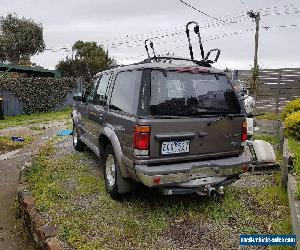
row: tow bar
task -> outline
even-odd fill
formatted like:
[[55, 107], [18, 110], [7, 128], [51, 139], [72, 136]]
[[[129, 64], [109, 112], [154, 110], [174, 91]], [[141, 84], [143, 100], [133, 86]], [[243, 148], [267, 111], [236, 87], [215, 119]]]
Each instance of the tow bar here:
[[210, 196], [214, 197], [219, 195], [222, 196], [224, 195], [224, 186], [220, 186], [216, 188], [209, 185], [207, 185], [206, 187], [205, 185], [204, 192], [209, 196]]

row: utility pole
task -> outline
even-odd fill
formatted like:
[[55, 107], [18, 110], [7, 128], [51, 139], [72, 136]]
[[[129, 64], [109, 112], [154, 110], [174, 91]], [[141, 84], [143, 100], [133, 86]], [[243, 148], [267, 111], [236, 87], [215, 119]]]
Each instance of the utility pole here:
[[250, 18], [254, 19], [254, 20], [256, 24], [255, 42], [255, 47], [254, 64], [254, 65], [255, 70], [258, 66], [258, 49], [259, 37], [260, 21], [261, 17], [259, 12], [254, 13], [251, 9], [251, 11], [248, 11], [247, 13]]
[[255, 52], [254, 57], [253, 76], [253, 80], [254, 84], [253, 88], [255, 97], [255, 102], [257, 99], [257, 94], [258, 90], [259, 78], [258, 58], [259, 37], [260, 21], [261, 17], [259, 12], [255, 12], [251, 10], [252, 11], [248, 11], [247, 13], [250, 18], [254, 19], [256, 25], [255, 42]]

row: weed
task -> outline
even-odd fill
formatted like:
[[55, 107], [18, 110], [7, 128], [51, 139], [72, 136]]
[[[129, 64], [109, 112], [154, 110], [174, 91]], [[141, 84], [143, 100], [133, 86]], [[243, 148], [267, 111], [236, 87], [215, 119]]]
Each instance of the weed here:
[[24, 142], [20, 142], [12, 141], [10, 136], [0, 136], [0, 154], [1, 154], [14, 150], [19, 149], [25, 147], [32, 142], [33, 138], [34, 137], [28, 136], [24, 137]]

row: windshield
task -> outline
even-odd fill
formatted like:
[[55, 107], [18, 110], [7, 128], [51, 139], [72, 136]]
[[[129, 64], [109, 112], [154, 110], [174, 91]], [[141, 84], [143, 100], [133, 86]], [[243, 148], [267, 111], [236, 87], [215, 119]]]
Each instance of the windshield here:
[[225, 75], [203, 73], [205, 74], [171, 71], [165, 72], [157, 70], [153, 70], [151, 74], [151, 92], [150, 111], [151, 115], [164, 115], [189, 116], [205, 114], [227, 113], [233, 114], [237, 114], [241, 112], [239, 104], [234, 91], [228, 79]]

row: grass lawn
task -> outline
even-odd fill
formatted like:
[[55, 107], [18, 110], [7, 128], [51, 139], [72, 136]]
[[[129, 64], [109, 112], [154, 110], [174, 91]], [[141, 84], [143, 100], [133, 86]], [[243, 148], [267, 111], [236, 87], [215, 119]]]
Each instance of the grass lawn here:
[[14, 150], [22, 148], [26, 146], [31, 142], [32, 142], [33, 138], [34, 137], [28, 136], [22, 138], [24, 138], [24, 142], [16, 142], [11, 140], [11, 136], [0, 136], [0, 154], [1, 154]]
[[244, 178], [242, 183], [227, 188], [224, 199], [217, 202], [208, 197], [201, 197], [196, 195], [176, 196], [163, 196], [158, 191], [141, 187], [138, 191], [125, 197], [123, 201], [114, 201], [107, 194], [104, 188], [104, 182], [96, 157], [89, 152], [77, 153], [73, 151], [65, 152], [56, 147], [62, 142], [53, 141], [49, 144], [44, 146], [34, 163], [26, 173], [26, 177], [29, 188], [34, 194], [39, 212], [49, 223], [58, 225], [60, 238], [73, 248], [78, 249], [192, 249], [214, 248], [219, 249], [238, 248], [239, 234], [250, 233], [291, 234], [291, 227], [287, 196], [280, 186], [280, 176], [279, 171], [267, 176], [256, 176], [250, 175]]
[[281, 113], [278, 114], [270, 112], [264, 112], [264, 114], [258, 116], [254, 119], [261, 120], [281, 120]]
[[288, 141], [289, 147], [294, 155], [294, 163], [293, 161], [294, 166], [294, 170], [296, 174], [296, 176], [298, 183], [298, 191], [297, 195], [300, 200], [300, 143], [294, 139], [289, 139]]
[[67, 118], [70, 118], [71, 112], [71, 108], [67, 108], [62, 111], [56, 111], [43, 113], [27, 115], [26, 114], [22, 115], [13, 116], [7, 117], [6, 115], [5, 120], [0, 120], [0, 129], [3, 129], [8, 127], [21, 126], [33, 124], [38, 123], [44, 123], [55, 120], [63, 120]]

